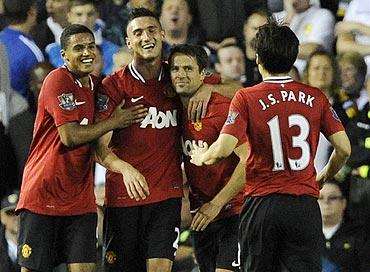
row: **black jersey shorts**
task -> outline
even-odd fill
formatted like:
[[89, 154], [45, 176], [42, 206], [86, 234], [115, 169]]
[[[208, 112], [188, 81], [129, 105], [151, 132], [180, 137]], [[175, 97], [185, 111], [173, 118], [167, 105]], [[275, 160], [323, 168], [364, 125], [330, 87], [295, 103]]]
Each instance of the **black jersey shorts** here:
[[113, 207], [107, 207], [104, 216], [104, 244], [103, 248], [104, 260], [104, 271], [130, 272], [146, 272], [146, 260], [153, 258], [163, 258], [173, 261], [178, 247], [181, 218], [181, 198], [173, 198], [156, 203], [139, 206], [121, 208]]
[[54, 267], [61, 263], [96, 263], [96, 235], [97, 217], [96, 213], [91, 213], [73, 216], [58, 216], [40, 215], [24, 209], [20, 211], [19, 216], [18, 243], [18, 261], [21, 266], [36, 271], [52, 271]]
[[241, 252], [241, 263], [242, 271], [254, 272], [267, 271], [313, 272], [321, 272], [322, 232], [322, 224], [320, 210], [316, 198], [306, 195], [299, 196], [283, 194], [272, 194], [267, 196], [257, 197], [251, 197], [247, 198], [241, 211], [239, 232]]
[[235, 214], [234, 216], [228, 217], [209, 224], [204, 231], [193, 232], [193, 245], [196, 259], [199, 266], [199, 270], [202, 272], [214, 272], [216, 268], [225, 269], [232, 271], [240, 271], [240, 265], [238, 259], [238, 236], [239, 216]]

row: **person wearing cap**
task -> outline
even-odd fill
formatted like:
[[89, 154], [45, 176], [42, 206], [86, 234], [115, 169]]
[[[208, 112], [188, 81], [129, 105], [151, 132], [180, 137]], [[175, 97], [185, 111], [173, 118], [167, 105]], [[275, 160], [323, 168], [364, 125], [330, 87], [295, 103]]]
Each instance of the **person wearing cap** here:
[[0, 238], [0, 272], [16, 272], [21, 271], [20, 267], [17, 263], [17, 223], [15, 211], [19, 196], [18, 192], [13, 192], [13, 193], [4, 197], [1, 202], [1, 215]]

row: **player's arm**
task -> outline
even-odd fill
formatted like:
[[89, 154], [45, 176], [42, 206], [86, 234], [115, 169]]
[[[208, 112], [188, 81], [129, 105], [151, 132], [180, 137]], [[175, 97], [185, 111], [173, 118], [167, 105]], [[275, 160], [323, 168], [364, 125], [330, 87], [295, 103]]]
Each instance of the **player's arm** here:
[[123, 175], [123, 180], [128, 194], [131, 199], [135, 198], [136, 201], [146, 198], [150, 194], [148, 185], [144, 176], [136, 169], [130, 164], [120, 159], [108, 146], [110, 142], [113, 132], [108, 132], [97, 140], [95, 143], [95, 155], [97, 162], [104, 166], [106, 168], [113, 172], [118, 173]]
[[351, 147], [350, 142], [347, 135], [345, 131], [339, 131], [330, 136], [329, 139], [334, 148], [334, 149], [330, 157], [328, 162], [321, 172], [318, 174], [316, 179], [319, 184], [320, 189], [326, 181], [332, 179], [336, 173], [340, 170], [345, 163], [349, 157], [351, 153]]
[[121, 101], [123, 102], [117, 106], [111, 116], [105, 120], [89, 125], [82, 125], [77, 122], [72, 122], [64, 124], [58, 127], [58, 133], [60, 137], [63, 144], [68, 147], [73, 147], [91, 142], [95, 140], [109, 131], [118, 128], [123, 128], [135, 123], [141, 122], [147, 113], [147, 109], [142, 105], [138, 105], [130, 108], [124, 109], [122, 107], [125, 101]]
[[206, 203], [200, 207], [193, 219], [191, 225], [193, 230], [198, 231], [203, 231], [208, 225], [208, 224], [214, 220], [224, 206], [238, 193], [244, 188], [246, 179], [245, 172], [246, 161], [247, 151], [247, 144], [245, 143], [238, 147], [234, 150], [235, 154], [239, 157], [239, 162], [234, 170], [234, 171], [228, 182], [214, 198], [210, 202]]
[[229, 156], [234, 150], [238, 143], [238, 139], [235, 137], [229, 134], [222, 133], [214, 143], [208, 148], [207, 142], [202, 144], [204, 145], [198, 146], [194, 141], [193, 144], [194, 149], [190, 153], [191, 157], [190, 161], [194, 164], [198, 166], [207, 165], [211, 165]]
[[343, 32], [339, 34], [338, 34], [336, 46], [337, 51], [339, 54], [349, 52], [355, 51], [359, 53], [363, 56], [370, 55], [370, 45], [362, 44], [357, 43], [354, 38], [353, 34], [350, 32]]

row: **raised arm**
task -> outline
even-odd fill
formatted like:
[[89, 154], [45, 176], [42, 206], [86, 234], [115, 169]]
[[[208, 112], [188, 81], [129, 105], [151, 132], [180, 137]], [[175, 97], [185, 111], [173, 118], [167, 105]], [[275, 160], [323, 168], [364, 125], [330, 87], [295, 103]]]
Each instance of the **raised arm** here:
[[203, 231], [216, 217], [224, 206], [237, 194], [244, 188], [246, 179], [245, 171], [247, 150], [247, 144], [245, 143], [238, 147], [234, 150], [235, 154], [239, 157], [239, 162], [234, 171], [228, 182], [216, 196], [209, 202], [202, 205], [194, 217], [191, 226], [193, 230], [198, 231]]
[[225, 82], [217, 84], [210, 84], [204, 83], [200, 88], [196, 95], [195, 95], [189, 100], [188, 111], [188, 118], [194, 121], [199, 121], [200, 119], [205, 117], [207, 110], [208, 103], [210, 99], [212, 92], [216, 92], [222, 95], [228, 97], [232, 99], [235, 94], [240, 88], [240, 84], [230, 81]]
[[345, 163], [349, 157], [351, 153], [351, 147], [350, 142], [347, 135], [344, 130], [339, 132], [335, 133], [329, 137], [329, 141], [330, 141], [334, 148], [334, 149], [330, 157], [328, 162], [321, 172], [317, 175], [317, 179], [316, 179], [319, 184], [320, 188], [322, 188], [323, 184], [328, 180], [332, 179], [336, 173], [340, 170]]

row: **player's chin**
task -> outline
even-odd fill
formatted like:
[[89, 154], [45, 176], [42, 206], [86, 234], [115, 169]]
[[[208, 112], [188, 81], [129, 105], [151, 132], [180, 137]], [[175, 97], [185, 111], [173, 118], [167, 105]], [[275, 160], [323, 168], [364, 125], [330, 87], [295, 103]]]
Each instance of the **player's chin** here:
[[92, 73], [94, 70], [94, 66], [92, 65], [84, 65], [80, 66], [80, 69], [79, 69], [82, 74], [87, 74], [85, 75]]

